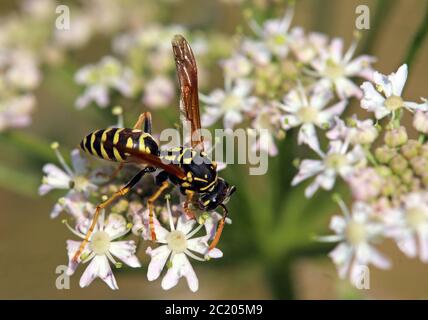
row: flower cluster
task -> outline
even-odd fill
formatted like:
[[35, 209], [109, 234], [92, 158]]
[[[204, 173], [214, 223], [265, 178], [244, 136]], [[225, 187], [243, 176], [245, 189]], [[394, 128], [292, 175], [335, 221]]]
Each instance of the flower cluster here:
[[[291, 27], [293, 12], [290, 8], [282, 19], [269, 20], [260, 25], [251, 19], [250, 25], [257, 38], [242, 37], [239, 46], [231, 57], [221, 62], [225, 81], [225, 89], [215, 89], [211, 94], [201, 97], [206, 107], [203, 115], [204, 125], [210, 125], [222, 117], [225, 127], [232, 128], [242, 123], [249, 123], [252, 128], [267, 128], [270, 133], [270, 144], [257, 146], [274, 157], [278, 151], [274, 143], [284, 136], [283, 132], [295, 131], [298, 145], [307, 145], [320, 158], [299, 160], [297, 174], [292, 181], [293, 187], [305, 180], [312, 180], [305, 190], [306, 197], [310, 198], [320, 189], [332, 191], [339, 177], [349, 188], [354, 200], [350, 213], [342, 200], [338, 200], [345, 216], [333, 216], [330, 226], [335, 235], [320, 237], [321, 241], [340, 242], [330, 255], [337, 268], [341, 278], [349, 276], [353, 284], [359, 281], [359, 266], [373, 265], [382, 268], [390, 268], [390, 262], [374, 246], [386, 238], [393, 238], [401, 250], [410, 257], [418, 256], [427, 263], [428, 247], [427, 233], [428, 213], [427, 207], [428, 165], [426, 135], [428, 131], [428, 102], [423, 97], [421, 103], [408, 101], [402, 96], [408, 73], [407, 65], [403, 65], [394, 73], [385, 75], [372, 69], [371, 65], [376, 61], [375, 57], [364, 55], [354, 57], [358, 41], [358, 33], [348, 49], [344, 51], [344, 41], [338, 38], [331, 39], [320, 33], [305, 33], [301, 27]], [[366, 112], [365, 119], [360, 119], [355, 115], [344, 119], [343, 114], [351, 99], [356, 100]], [[411, 138], [402, 122], [403, 116], [413, 116], [413, 127], [420, 133], [419, 137]], [[328, 143], [327, 152], [323, 151], [324, 140]], [[357, 81], [365, 81], [360, 85]]]
[[224, 89], [216, 89], [208, 95], [202, 95], [201, 99], [206, 106], [203, 118], [204, 125], [210, 125], [222, 117], [225, 128], [232, 128], [248, 119], [252, 128], [264, 128], [269, 132], [269, 145], [263, 144], [257, 146], [273, 156], [277, 154], [275, 140], [284, 138], [284, 132], [299, 126], [298, 142], [309, 146], [319, 152], [319, 144], [317, 136], [317, 128], [326, 129], [332, 124], [335, 116], [340, 116], [347, 105], [349, 97], [362, 97], [362, 90], [353, 82], [355, 78], [371, 79], [373, 72], [371, 65], [375, 58], [369, 56], [353, 57], [358, 41], [358, 34], [346, 53], [343, 48], [344, 44], [342, 39], [336, 38], [329, 40], [326, 35], [315, 33], [306, 34], [301, 27], [290, 27], [294, 11], [291, 7], [282, 18], [269, 20], [260, 25], [255, 20], [250, 20], [250, 26], [257, 37], [242, 37], [239, 46], [231, 56], [221, 62], [225, 82]]

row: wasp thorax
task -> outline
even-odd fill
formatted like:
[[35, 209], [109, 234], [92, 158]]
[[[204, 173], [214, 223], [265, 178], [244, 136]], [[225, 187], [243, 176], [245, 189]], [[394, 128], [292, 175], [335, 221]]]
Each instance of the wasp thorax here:
[[90, 242], [90, 247], [92, 251], [98, 255], [102, 255], [106, 254], [109, 250], [111, 241], [110, 237], [107, 232], [103, 231], [98, 231], [93, 234], [93, 235]]
[[180, 253], [184, 252], [187, 248], [187, 240], [183, 232], [179, 231], [180, 230], [175, 230], [170, 232], [166, 238], [167, 244], [169, 249], [174, 252], [176, 253]]

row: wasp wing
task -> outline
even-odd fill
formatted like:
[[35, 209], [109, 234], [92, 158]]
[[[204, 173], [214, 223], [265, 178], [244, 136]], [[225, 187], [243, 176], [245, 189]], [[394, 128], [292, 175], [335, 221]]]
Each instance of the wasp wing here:
[[120, 151], [125, 153], [128, 157], [128, 161], [130, 162], [143, 163], [147, 165], [162, 169], [167, 172], [175, 176], [180, 179], [185, 179], [186, 175], [183, 169], [176, 165], [164, 161], [159, 157], [155, 155], [147, 153], [134, 149], [124, 147], [126, 148], [120, 148]]
[[191, 146], [199, 151], [203, 151], [204, 147], [201, 132], [201, 125], [199, 105], [197, 68], [196, 61], [190, 46], [183, 36], [179, 35], [175, 35], [172, 41], [172, 45], [180, 87], [181, 96], [180, 101], [180, 108], [183, 127], [186, 129], [189, 126], [187, 125], [190, 121], [191, 142]]

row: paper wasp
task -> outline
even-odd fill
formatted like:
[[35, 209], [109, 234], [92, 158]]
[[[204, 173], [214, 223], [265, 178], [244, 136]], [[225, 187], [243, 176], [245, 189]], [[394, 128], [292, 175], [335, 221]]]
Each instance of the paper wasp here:
[[156, 240], [154, 225], [154, 203], [171, 184], [179, 186], [181, 193], [187, 197], [183, 206], [187, 217], [196, 218], [189, 207], [190, 203], [202, 210], [211, 211], [220, 206], [223, 210], [223, 215], [220, 221], [214, 238], [210, 245], [209, 250], [216, 246], [220, 238], [228, 212], [225, 204], [236, 189], [234, 186], [230, 186], [223, 178], [218, 177], [216, 163], [210, 161], [204, 151], [203, 139], [200, 132], [201, 126], [199, 108], [197, 66], [192, 50], [184, 37], [177, 35], [172, 39], [172, 45], [180, 87], [181, 95], [180, 108], [182, 120], [190, 124], [191, 133], [190, 146], [183, 146], [162, 152], [151, 134], [152, 127], [151, 116], [149, 112], [142, 113], [133, 128], [112, 128], [96, 131], [88, 135], [81, 141], [80, 146], [83, 151], [102, 159], [119, 162], [118, 172], [125, 163], [132, 163], [144, 166], [127, 184], [109, 198], [97, 206], [92, 222], [84, 240], [72, 260], [76, 262], [86, 246], [94, 229], [101, 210], [105, 208], [118, 198], [127, 194], [141, 179], [146, 173], [150, 173], [160, 169], [160, 173], [156, 176], [155, 180], [159, 188], [147, 201], [149, 212], [149, 224], [152, 240]]

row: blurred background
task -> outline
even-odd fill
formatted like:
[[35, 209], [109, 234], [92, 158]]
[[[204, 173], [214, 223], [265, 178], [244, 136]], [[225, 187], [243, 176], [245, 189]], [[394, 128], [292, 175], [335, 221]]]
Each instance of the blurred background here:
[[[71, 279], [71, 290], [56, 290], [55, 283], [57, 266], [67, 262], [65, 242], [71, 236], [59, 219], [49, 219], [49, 212], [60, 193], [42, 197], [37, 196], [37, 188], [41, 181], [43, 164], [55, 160], [49, 146], [52, 141], [58, 141], [66, 148], [73, 148], [87, 132], [110, 125], [115, 118], [94, 106], [78, 112], [73, 103], [82, 90], [73, 80], [74, 72], [83, 65], [96, 62], [111, 51], [111, 39], [119, 30], [95, 34], [87, 44], [67, 54], [64, 64], [46, 67], [43, 71], [43, 80], [35, 92], [37, 105], [31, 125], [25, 128], [0, 133], [0, 299], [70, 299], [74, 298], [119, 299], [261, 299], [283, 298], [312, 299], [358, 298], [365, 299], [428, 299], [428, 268], [419, 261], [407, 259], [392, 243], [386, 242], [380, 250], [392, 258], [394, 268], [388, 271], [381, 271], [371, 268], [370, 290], [355, 290], [346, 282], [338, 279], [334, 266], [326, 254], [332, 247], [300, 248], [294, 253], [293, 247], [271, 267], [258, 242], [262, 239], [255, 240], [246, 219], [246, 207], [239, 204], [239, 197], [231, 201], [233, 225], [226, 228], [220, 247], [225, 253], [225, 258], [205, 264], [193, 263], [201, 283], [198, 293], [190, 293], [183, 278], [177, 287], [169, 291], [162, 291], [159, 281], [148, 282], [146, 278], [147, 257], [142, 246], [138, 253], [144, 264], [141, 270], [120, 269], [115, 273], [121, 290], [113, 292], [98, 279], [89, 288], [79, 289], [78, 280], [82, 270]], [[362, 3], [370, 7], [371, 29], [364, 31], [358, 51], [376, 56], [378, 60], [374, 68], [387, 75], [404, 62], [408, 47], [425, 16], [427, 1], [421, 0], [355, 0], [297, 0], [293, 25], [300, 25], [307, 31], [317, 31], [344, 38], [347, 44], [351, 43], [355, 24], [355, 8]], [[238, 32], [251, 33], [246, 25], [245, 13], [252, 9], [257, 19], [282, 17], [287, 6], [285, 1], [256, 0], [252, 1], [227, 0], [221, 1], [154, 1], [144, 0], [136, 3], [129, 21], [142, 26], [154, 23], [161, 25], [180, 24], [195, 32], [215, 33], [227, 39]], [[420, 97], [427, 96], [428, 46], [426, 41], [414, 60], [404, 94], [415, 101]], [[267, 193], [272, 191], [265, 177], [251, 177], [245, 181], [253, 186], [255, 200], [264, 207]], [[155, 132], [170, 125], [178, 111], [174, 106], [153, 115]], [[22, 2], [0, 2], [0, 18], [22, 11]], [[211, 89], [222, 85], [221, 73], [214, 63], [205, 88]], [[132, 123], [139, 110], [138, 105], [126, 106], [126, 123]], [[326, 232], [330, 215], [325, 215], [315, 232]], [[234, 168], [225, 173], [232, 183], [238, 183]], [[318, 202], [310, 209], [315, 211], [324, 204]], [[331, 197], [323, 197], [312, 201], [331, 201]], [[30, 38], [36, 30], [28, 27]], [[282, 168], [294, 173], [294, 167]], [[271, 168], [279, 165], [274, 158]], [[333, 205], [331, 213], [338, 211]], [[70, 21], [73, 27], [73, 10]], [[270, 233], [268, 228], [261, 233]]]

